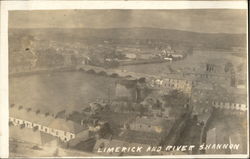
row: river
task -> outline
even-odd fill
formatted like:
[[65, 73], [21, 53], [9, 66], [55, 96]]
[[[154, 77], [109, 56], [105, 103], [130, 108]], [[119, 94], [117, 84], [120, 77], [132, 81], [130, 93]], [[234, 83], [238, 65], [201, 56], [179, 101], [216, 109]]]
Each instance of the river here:
[[81, 110], [86, 107], [89, 103], [97, 98], [104, 98], [108, 99], [114, 96], [115, 88], [115, 83], [116, 79], [114, 78], [80, 72], [72, 72], [69, 71], [65, 72], [43, 73], [42, 74], [28, 75], [15, 77], [11, 77], [9, 81], [10, 87], [9, 85], [10, 104], [21, 105], [32, 108], [34, 111], [39, 109], [43, 112], [50, 112], [56, 113], [65, 109], [67, 113], [69, 113], [75, 110]]

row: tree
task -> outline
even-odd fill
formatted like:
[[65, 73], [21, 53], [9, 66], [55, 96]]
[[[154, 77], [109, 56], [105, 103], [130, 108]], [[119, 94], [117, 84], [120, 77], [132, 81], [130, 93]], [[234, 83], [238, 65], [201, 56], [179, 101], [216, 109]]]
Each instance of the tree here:
[[106, 137], [114, 135], [113, 134], [113, 132], [109, 123], [105, 123], [101, 128], [98, 133], [99, 136], [102, 137]]

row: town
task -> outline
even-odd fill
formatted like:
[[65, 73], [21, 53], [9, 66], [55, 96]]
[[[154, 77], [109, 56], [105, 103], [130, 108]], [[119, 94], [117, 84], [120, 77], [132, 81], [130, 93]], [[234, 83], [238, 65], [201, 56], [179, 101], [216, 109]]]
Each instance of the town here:
[[[162, 147], [169, 145], [176, 147], [196, 145], [179, 152], [173, 149], [150, 151], [143, 152], [143, 155], [191, 154], [240, 154], [246, 152], [247, 147], [245, 143], [247, 135], [247, 129], [245, 125], [247, 118], [247, 92], [246, 63], [244, 46], [211, 49], [213, 44], [194, 43], [157, 39], [106, 39], [100, 38], [71, 41], [59, 39], [55, 40], [51, 34], [51, 40], [45, 40], [43, 35], [18, 30], [11, 32], [10, 37], [9, 71], [10, 81], [10, 104], [9, 109], [10, 153], [14, 156], [25, 152], [30, 153], [35, 152], [43, 156], [58, 156], [63, 155], [70, 156], [74, 153], [87, 156], [95, 155], [106, 156], [111, 154], [117, 156], [142, 155], [137, 148]], [[199, 145], [219, 144], [217, 143], [234, 144], [240, 144], [239, 149], [199, 149]], [[25, 82], [15, 82], [20, 78], [27, 82], [32, 78], [35, 82], [35, 87], [25, 86]], [[77, 82], [82, 83], [87, 82], [90, 89], [70, 82], [71, 78], [77, 78]], [[67, 93], [60, 87], [69, 87], [69, 96], [63, 94], [59, 97], [53, 93]], [[47, 83], [57, 90], [44, 90], [43, 83]], [[34, 91], [27, 98], [18, 94], [30, 90]], [[74, 91], [85, 92], [83, 96], [72, 95]], [[53, 98], [62, 99], [57, 104]], [[25, 36], [16, 36], [22, 31]], [[35, 103], [28, 101], [32, 100], [43, 101]], [[129, 150], [121, 147], [134, 148]], [[106, 148], [113, 148], [109, 152]], [[38, 75], [39, 77], [31, 78]]]

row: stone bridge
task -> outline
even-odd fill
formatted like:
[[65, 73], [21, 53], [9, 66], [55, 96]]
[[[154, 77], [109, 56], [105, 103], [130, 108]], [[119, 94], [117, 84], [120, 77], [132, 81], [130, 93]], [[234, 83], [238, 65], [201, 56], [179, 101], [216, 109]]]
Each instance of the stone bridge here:
[[118, 77], [123, 78], [129, 80], [142, 80], [146, 81], [149, 85], [151, 87], [156, 89], [167, 90], [177, 89], [189, 94], [191, 93], [192, 85], [192, 81], [188, 81], [183, 79], [177, 79], [169, 78], [166, 76], [159, 76], [146, 74], [142, 73], [130, 72], [125, 70], [119, 69], [107, 69], [99, 67], [87, 65], [80, 65], [82, 66], [77, 66], [76, 69], [82, 71], [96, 74], [109, 76], [114, 77]]
[[113, 77], [119, 77], [124, 78], [130, 80], [137, 80], [141, 79], [150, 80], [159, 78], [161, 78], [153, 75], [150, 75], [141, 73], [129, 72], [124, 70], [116, 69], [107, 69], [99, 67], [87, 65], [80, 65], [82, 66], [77, 66], [76, 69], [79, 70], [90, 73], [93, 73], [101, 75], [105, 75]]

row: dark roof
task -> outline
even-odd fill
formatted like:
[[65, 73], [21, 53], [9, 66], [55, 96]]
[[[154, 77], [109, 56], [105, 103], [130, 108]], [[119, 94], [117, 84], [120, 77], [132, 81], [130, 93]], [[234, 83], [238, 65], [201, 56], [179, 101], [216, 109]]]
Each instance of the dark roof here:
[[46, 115], [40, 112], [41, 113], [37, 113], [31, 110], [29, 111], [25, 108], [18, 109], [20, 108], [16, 106], [10, 108], [10, 117], [11, 117], [28, 121], [45, 126], [56, 129], [64, 131], [73, 133], [77, 133], [85, 129], [84, 127], [72, 121], [63, 119], [61, 118], [56, 118], [50, 115]]
[[54, 120], [53, 120], [48, 127], [56, 129], [61, 130], [68, 132], [70, 132], [76, 134], [84, 130], [86, 130], [86, 128], [72, 121], [58, 118]]

